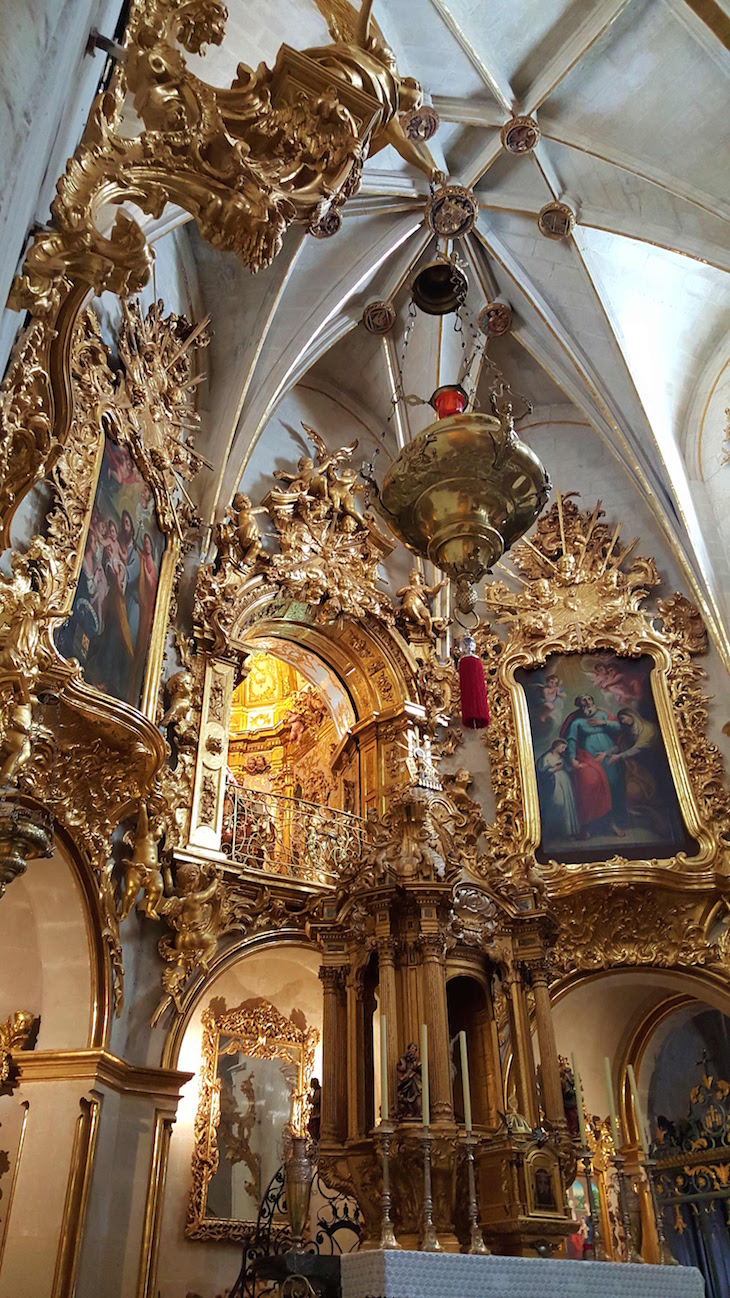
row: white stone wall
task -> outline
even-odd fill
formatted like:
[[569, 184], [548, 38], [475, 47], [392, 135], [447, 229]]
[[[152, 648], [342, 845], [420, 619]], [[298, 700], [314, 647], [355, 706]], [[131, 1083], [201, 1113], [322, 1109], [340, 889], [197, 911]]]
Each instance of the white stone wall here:
[[[34, 222], [47, 223], [55, 185], [81, 135], [104, 66], [105, 56], [99, 52], [91, 56], [85, 53], [89, 32], [92, 27], [111, 37], [121, 10], [121, 0], [3, 0], [0, 13], [0, 309], [4, 307], [13, 277], [26, 246], [27, 236]], [[0, 329], [0, 373], [4, 368], [12, 341], [21, 319], [16, 313], [3, 313]]]

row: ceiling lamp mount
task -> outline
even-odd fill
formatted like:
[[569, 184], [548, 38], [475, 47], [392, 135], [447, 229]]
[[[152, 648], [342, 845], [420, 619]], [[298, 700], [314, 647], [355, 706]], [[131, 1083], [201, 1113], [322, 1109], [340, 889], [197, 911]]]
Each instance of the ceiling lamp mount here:
[[501, 130], [501, 142], [506, 151], [514, 155], [522, 155], [532, 152], [539, 142], [541, 135], [540, 129], [535, 119], [530, 116], [516, 116], [505, 123]]

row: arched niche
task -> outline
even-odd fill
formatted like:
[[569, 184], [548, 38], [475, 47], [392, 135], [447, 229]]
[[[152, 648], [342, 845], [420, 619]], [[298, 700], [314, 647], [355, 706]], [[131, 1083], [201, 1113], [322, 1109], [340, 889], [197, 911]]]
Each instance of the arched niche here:
[[108, 991], [104, 956], [100, 948], [100, 926], [95, 920], [87, 884], [69, 849], [57, 840], [51, 858], [30, 861], [25, 874], [13, 881], [0, 902], [0, 1020], [4, 1020], [16, 1010], [28, 1010], [41, 1019], [36, 1049], [46, 1051], [82, 1049], [102, 1043], [107, 1021]]
[[701, 969], [687, 970], [626, 968], [567, 978], [552, 988], [553, 1017], [559, 1053], [567, 1057], [576, 1052], [587, 1112], [605, 1116], [609, 1112], [604, 1059], [609, 1059], [616, 1098], [630, 1139], [636, 1139], [636, 1131], [626, 1094], [626, 1068], [631, 1062], [636, 1073], [642, 1110], [646, 1113], [651, 1069], [644, 1061], [650, 1041], [664, 1019], [686, 1005], [701, 1003], [730, 1017], [730, 988], [724, 981]]
[[203, 1015], [207, 1009], [217, 1014], [266, 999], [283, 1016], [318, 1031], [320, 1040], [315, 1050], [314, 1075], [321, 1078], [322, 986], [318, 976], [320, 958], [316, 948], [284, 937], [243, 940], [221, 955], [191, 1001], [184, 1017], [172, 1026], [164, 1049], [164, 1064], [194, 1074], [183, 1089], [171, 1140], [159, 1245], [159, 1271], [172, 1292], [218, 1293], [232, 1287], [241, 1263], [241, 1246], [224, 1240], [188, 1240], [184, 1234], [191, 1189], [195, 1126], [201, 1090], [204, 1035]]
[[319, 625], [289, 612], [286, 617], [267, 616], [265, 607], [253, 625], [239, 624], [234, 633], [236, 639], [253, 648], [265, 648], [290, 662], [309, 680], [308, 671], [316, 675], [322, 665], [339, 683], [339, 690], [349, 699], [357, 721], [365, 720], [375, 713], [381, 714], [407, 702], [418, 703], [416, 680], [417, 663], [410, 649], [398, 632], [370, 617], [355, 622], [345, 618], [333, 623]]
[[224, 650], [207, 658], [190, 836], [191, 845], [220, 851], [226, 798], [226, 772], [233, 691], [238, 670], [250, 653], [264, 650], [289, 662], [327, 695], [327, 704], [342, 736], [333, 759], [333, 770], [348, 771], [359, 785], [361, 815], [372, 806], [382, 810], [394, 780], [385, 768], [403, 765], [404, 732], [414, 719], [424, 719], [424, 709], [418, 701], [417, 662], [410, 648], [396, 630], [372, 617], [319, 624], [295, 601], [282, 602], [254, 585], [244, 597], [238, 619], [229, 632]]

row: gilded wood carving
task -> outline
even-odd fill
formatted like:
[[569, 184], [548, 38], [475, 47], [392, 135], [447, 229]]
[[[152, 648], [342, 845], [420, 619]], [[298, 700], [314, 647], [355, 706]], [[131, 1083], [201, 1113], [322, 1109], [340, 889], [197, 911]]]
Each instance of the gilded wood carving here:
[[[542, 835], [538, 786], [527, 701], [517, 673], [545, 665], [553, 655], [600, 654], [604, 650], [624, 661], [650, 659], [652, 700], [657, 723], [645, 722], [645, 735], [659, 729], [684, 825], [696, 849], [678, 850], [669, 857], [622, 853], [619, 825], [615, 851], [606, 851], [604, 859], [564, 864], [549, 858], [538, 871], [553, 898], [583, 885], [604, 882], [686, 884], [696, 887], [724, 886], [730, 863], [730, 799], [725, 788], [722, 757], [706, 736], [707, 710], [701, 687], [703, 671], [692, 659], [706, 650], [706, 635], [698, 613], [681, 594], [657, 603], [657, 614], [642, 606], [660, 580], [653, 560], [631, 557], [636, 542], [623, 546], [619, 530], [604, 523], [599, 501], [593, 511], [582, 512], [571, 498], [563, 496], [539, 522], [533, 540], [520, 543], [512, 552], [519, 590], [500, 580], [486, 587], [487, 610], [508, 627], [506, 643], [487, 627], [476, 633], [488, 678], [493, 723], [487, 733], [498, 818], [486, 830], [487, 851], [476, 865], [479, 874], [534, 872]], [[641, 722], [624, 717], [626, 738], [606, 741], [601, 763], [616, 753], [638, 754]], [[585, 729], [620, 730], [618, 720], [596, 715], [586, 719]], [[561, 692], [558, 678], [547, 681], [539, 676], [546, 710], [557, 706], [550, 692]], [[555, 765], [564, 770], [571, 750], [561, 739]], [[560, 709], [580, 711], [579, 700], [557, 699]], [[619, 714], [633, 710], [616, 702]]]

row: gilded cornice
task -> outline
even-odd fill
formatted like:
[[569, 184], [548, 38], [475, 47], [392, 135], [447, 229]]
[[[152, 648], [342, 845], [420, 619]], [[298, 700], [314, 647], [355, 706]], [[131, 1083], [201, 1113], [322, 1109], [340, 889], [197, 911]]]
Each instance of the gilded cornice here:
[[192, 1078], [193, 1074], [179, 1070], [133, 1065], [104, 1049], [83, 1050], [39, 1051], [19, 1054], [14, 1057], [18, 1070], [19, 1084], [42, 1082], [75, 1081], [90, 1086], [101, 1085], [121, 1094], [149, 1099], [154, 1102], [177, 1102], [182, 1088]]

